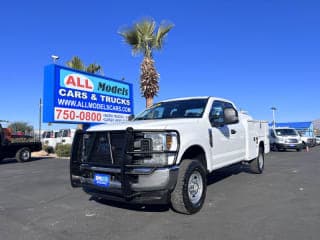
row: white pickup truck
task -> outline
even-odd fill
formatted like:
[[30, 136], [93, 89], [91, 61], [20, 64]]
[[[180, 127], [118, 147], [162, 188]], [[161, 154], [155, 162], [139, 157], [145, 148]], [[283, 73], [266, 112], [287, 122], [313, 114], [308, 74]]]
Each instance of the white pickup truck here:
[[112, 200], [148, 204], [164, 204], [171, 203], [173, 209], [180, 213], [191, 214], [195, 213], [201, 209], [204, 203], [206, 194], [206, 175], [217, 169], [240, 162], [248, 162], [252, 172], [259, 174], [263, 172], [265, 154], [269, 152], [268, 126], [267, 122], [254, 120], [248, 115], [238, 111], [233, 103], [224, 99], [212, 97], [193, 97], [168, 100], [154, 105], [140, 114], [132, 121], [117, 125], [102, 125], [94, 126], [84, 131], [77, 131], [74, 138], [70, 163], [70, 170], [71, 186], [76, 187], [82, 187], [84, 191], [93, 196]]

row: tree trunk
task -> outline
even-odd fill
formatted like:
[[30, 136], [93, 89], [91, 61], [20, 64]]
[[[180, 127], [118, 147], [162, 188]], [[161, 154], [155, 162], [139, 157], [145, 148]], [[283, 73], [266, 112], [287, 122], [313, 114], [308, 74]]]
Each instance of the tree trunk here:
[[156, 70], [154, 64], [154, 60], [150, 57], [144, 57], [144, 58], [141, 65], [140, 86], [141, 92], [143, 97], [145, 97], [146, 101], [146, 106], [147, 108], [152, 106], [153, 104], [153, 99], [155, 95], [156, 97], [159, 90], [159, 75]]
[[153, 98], [151, 97], [147, 97], [146, 100], [146, 108], [148, 108], [152, 106], [153, 104]]

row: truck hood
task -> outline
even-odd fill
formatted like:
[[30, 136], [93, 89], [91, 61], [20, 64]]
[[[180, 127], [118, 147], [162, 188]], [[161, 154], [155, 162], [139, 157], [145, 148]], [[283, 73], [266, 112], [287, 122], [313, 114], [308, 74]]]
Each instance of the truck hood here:
[[147, 120], [143, 120], [129, 121], [125, 123], [115, 124], [103, 124], [94, 126], [89, 128], [87, 131], [114, 131], [125, 130], [129, 127], [133, 128], [135, 130], [169, 130], [167, 129], [177, 130], [183, 127], [189, 126], [193, 126], [194, 128], [194, 124], [197, 124], [200, 120], [199, 118], [187, 119], [183, 119], [179, 118], [181, 119], [175, 119]]

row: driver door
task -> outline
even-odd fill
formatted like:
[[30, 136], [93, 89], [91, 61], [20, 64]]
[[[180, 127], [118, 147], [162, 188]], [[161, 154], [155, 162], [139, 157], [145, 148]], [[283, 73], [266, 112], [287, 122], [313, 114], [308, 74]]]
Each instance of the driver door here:
[[220, 101], [214, 101], [209, 116], [211, 125], [212, 141], [212, 145], [211, 152], [213, 168], [219, 167], [219, 165], [223, 165], [231, 159], [229, 155], [231, 142], [230, 136], [230, 132], [228, 126], [224, 124], [224, 102]]

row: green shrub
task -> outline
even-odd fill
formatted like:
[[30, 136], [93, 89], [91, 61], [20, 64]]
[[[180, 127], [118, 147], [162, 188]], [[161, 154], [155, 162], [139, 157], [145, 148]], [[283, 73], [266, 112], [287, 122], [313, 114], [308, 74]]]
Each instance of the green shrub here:
[[57, 144], [55, 152], [56, 153], [58, 157], [70, 157], [71, 151], [71, 144]]

